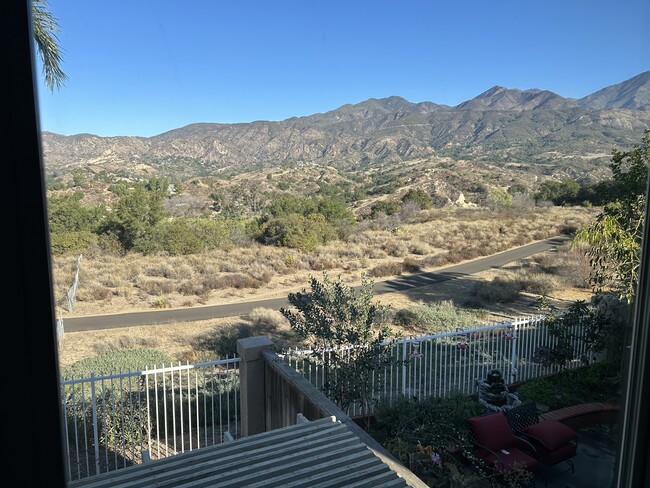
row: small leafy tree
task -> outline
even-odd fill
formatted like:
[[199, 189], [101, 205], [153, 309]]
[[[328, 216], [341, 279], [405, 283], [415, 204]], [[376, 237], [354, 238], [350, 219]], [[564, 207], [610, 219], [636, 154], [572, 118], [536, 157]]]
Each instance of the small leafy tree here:
[[325, 272], [321, 282], [311, 275], [309, 279], [311, 290], [288, 294], [288, 300], [295, 309], [280, 308], [281, 313], [287, 318], [292, 329], [302, 338], [312, 343], [313, 360], [324, 367], [325, 379], [322, 389], [342, 410], [347, 411], [353, 403], [360, 403], [364, 417], [368, 414], [373, 395], [372, 386], [374, 377], [376, 386], [380, 386], [384, 369], [391, 361], [389, 339], [389, 329], [386, 323], [387, 307], [373, 302], [373, 282], [363, 276], [360, 288], [355, 290], [342, 282], [340, 278], [332, 282]]
[[110, 219], [102, 229], [103, 233], [117, 235], [123, 247], [127, 251], [133, 249], [139, 250], [140, 240], [143, 244], [148, 243], [146, 236], [151, 232], [155, 225], [163, 219], [166, 215], [163, 205], [164, 195], [157, 191], [148, 191], [142, 188], [136, 188], [125, 195], [121, 197]]
[[333, 197], [322, 197], [317, 204], [317, 211], [330, 223], [336, 226], [350, 226], [354, 225], [356, 220], [352, 211], [348, 207], [344, 199]]
[[486, 202], [487, 206], [492, 210], [503, 210], [512, 207], [512, 195], [505, 190], [501, 189], [495, 189], [489, 193]]
[[[624, 340], [623, 332], [628, 316], [628, 305], [614, 294], [595, 294], [590, 304], [581, 300], [576, 301], [565, 311], [560, 311], [553, 307], [543, 298], [540, 307], [543, 311], [550, 313], [546, 319], [549, 326], [549, 333], [555, 340], [555, 345], [550, 349], [545, 360], [564, 369], [568, 362], [578, 359], [582, 364], [587, 365], [591, 364], [599, 353], [606, 353], [606, 359], [619, 363], [622, 358]], [[585, 342], [586, 348], [579, 347], [581, 342]]]
[[635, 145], [632, 150], [623, 152], [613, 149], [611, 168], [618, 199], [606, 205], [593, 224], [579, 230], [574, 240], [574, 244], [587, 243], [590, 247], [588, 253], [593, 268], [592, 283], [595, 292], [611, 290], [632, 305], [638, 281], [638, 274], [648, 183], [648, 166], [650, 159], [650, 130], [646, 129], [640, 145]]
[[307, 217], [297, 214], [289, 214], [291, 215], [273, 218], [261, 225], [261, 230], [260, 241], [265, 244], [308, 250], [312, 250], [331, 239], [336, 233], [335, 229], [328, 223], [322, 215], [318, 214], [311, 214]]

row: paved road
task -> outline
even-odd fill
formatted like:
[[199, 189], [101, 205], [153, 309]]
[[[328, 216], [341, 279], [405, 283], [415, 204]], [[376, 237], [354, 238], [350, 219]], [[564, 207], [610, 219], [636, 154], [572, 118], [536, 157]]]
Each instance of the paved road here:
[[[64, 319], [64, 331], [70, 332], [94, 330], [203, 320], [243, 315], [256, 307], [276, 309], [290, 306], [285, 296], [284, 298], [270, 299], [223, 305], [217, 305], [169, 310], [161, 310], [125, 313], [95, 316], [69, 317]], [[553, 249], [570, 238], [563, 236], [559, 236], [468, 262], [447, 267], [439, 271], [415, 273], [380, 282], [376, 282], [374, 288], [375, 295], [403, 291], [455, 279], [460, 279], [485, 270], [500, 267], [535, 254]]]

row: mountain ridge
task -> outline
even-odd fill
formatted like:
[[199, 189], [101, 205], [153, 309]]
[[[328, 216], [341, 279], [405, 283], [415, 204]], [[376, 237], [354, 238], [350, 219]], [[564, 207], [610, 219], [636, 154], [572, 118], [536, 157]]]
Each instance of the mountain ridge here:
[[45, 131], [41, 134], [47, 175], [83, 169], [92, 173], [124, 174], [134, 178], [153, 173], [185, 178], [203, 175], [233, 173], [269, 166], [296, 164], [332, 165], [354, 171], [374, 165], [397, 164], [416, 158], [447, 157], [457, 160], [484, 160], [499, 164], [520, 163], [555, 166], [574, 165], [574, 171], [604, 164], [613, 147], [625, 149], [639, 142], [644, 129], [650, 128], [650, 75], [649, 71], [576, 100], [562, 97], [552, 91], [539, 89], [519, 90], [496, 85], [475, 97], [453, 107], [432, 102], [411, 102], [401, 97], [371, 98], [355, 104], [346, 104], [327, 112], [275, 121], [258, 121], [234, 124], [202, 122], [190, 124], [151, 137], [125, 136], [102, 137], [91, 134], [62, 135]]
[[604, 88], [582, 98], [576, 102], [580, 105], [595, 109], [618, 108], [638, 109], [650, 104], [650, 70], [641, 73], [625, 81]]

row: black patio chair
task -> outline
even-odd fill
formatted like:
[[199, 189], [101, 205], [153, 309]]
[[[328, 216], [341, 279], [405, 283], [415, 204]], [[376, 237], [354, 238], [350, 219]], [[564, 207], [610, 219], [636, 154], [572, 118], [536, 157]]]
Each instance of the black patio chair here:
[[577, 455], [578, 433], [566, 425], [554, 419], [541, 419], [538, 412], [536, 402], [531, 401], [509, 409], [505, 413], [508, 422], [514, 433], [528, 440], [535, 446], [538, 461], [547, 466], [553, 466], [563, 462], [569, 466], [572, 473], [576, 472], [572, 458]]

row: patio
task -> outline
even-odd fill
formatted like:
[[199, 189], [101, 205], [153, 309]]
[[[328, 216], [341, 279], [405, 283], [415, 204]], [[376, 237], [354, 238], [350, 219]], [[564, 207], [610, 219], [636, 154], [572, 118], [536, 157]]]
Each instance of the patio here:
[[543, 487], [546, 478], [546, 488], [606, 488], [610, 486], [615, 464], [616, 452], [616, 435], [611, 431], [600, 429], [589, 429], [579, 431], [580, 439], [577, 455], [573, 460], [575, 467], [575, 474], [565, 470], [565, 465], [559, 465], [549, 469], [541, 468], [536, 477], [536, 486]]

